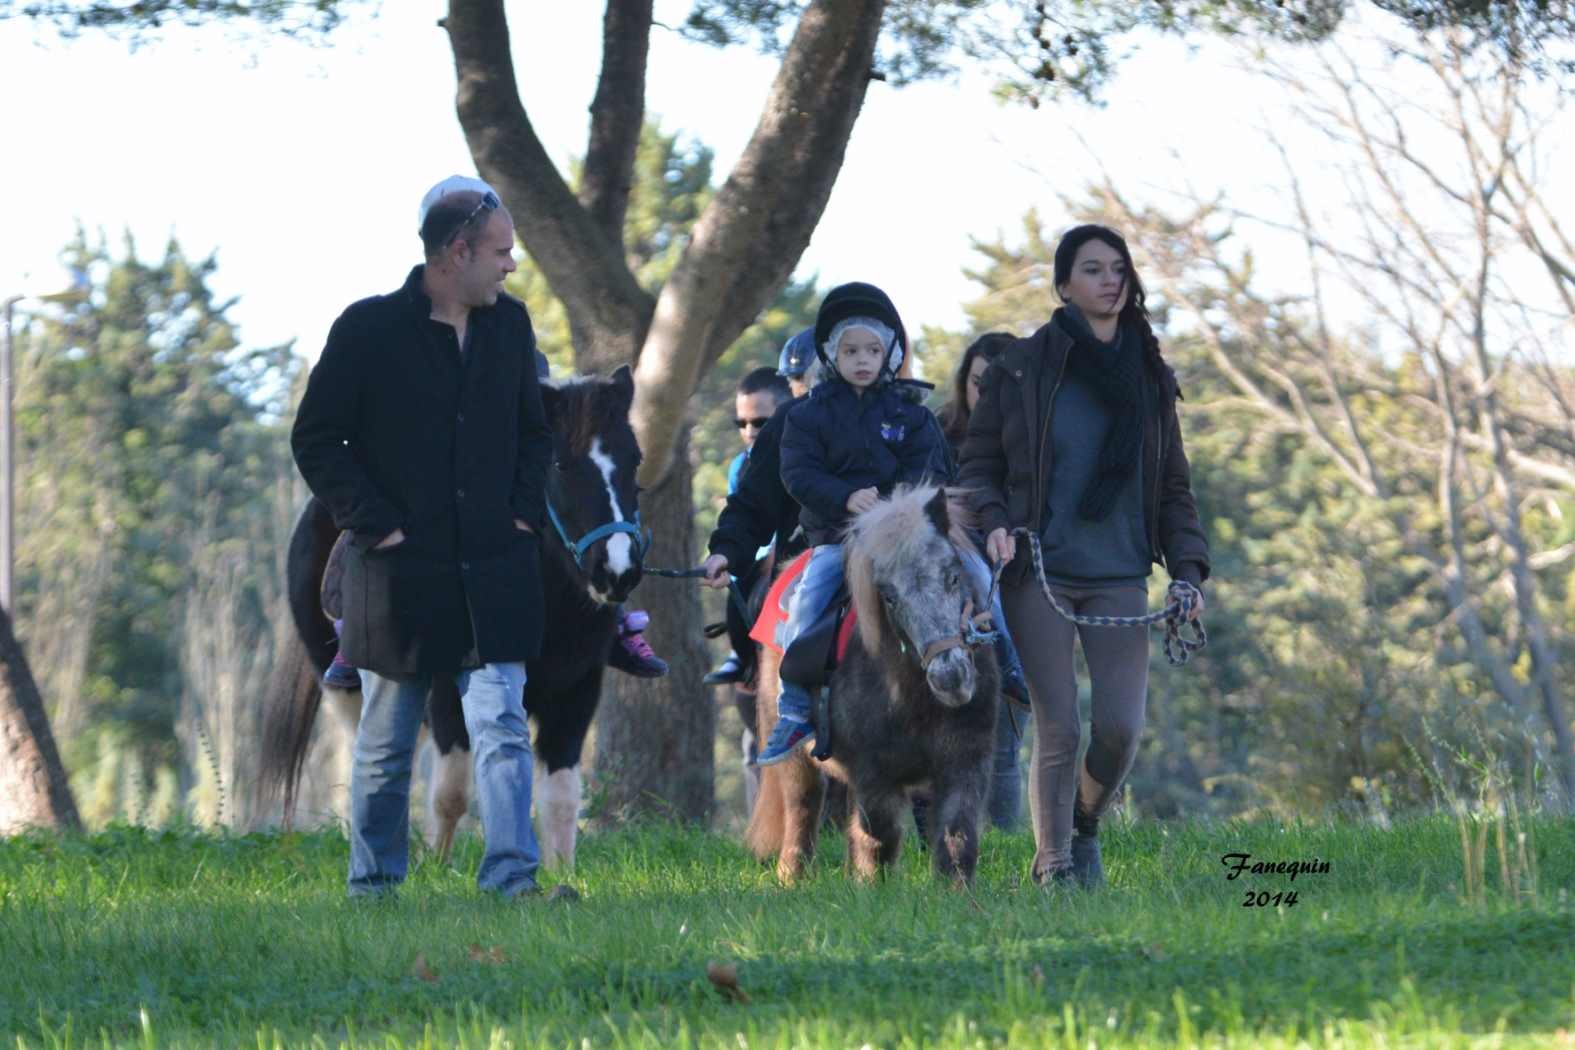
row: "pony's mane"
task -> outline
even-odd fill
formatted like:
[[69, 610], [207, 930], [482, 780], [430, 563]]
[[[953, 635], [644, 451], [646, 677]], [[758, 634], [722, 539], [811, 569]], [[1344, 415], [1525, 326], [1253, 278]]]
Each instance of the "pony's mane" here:
[[627, 420], [614, 379], [593, 375], [551, 380], [547, 383], [556, 390], [560, 403], [556, 422], [563, 429], [569, 452], [576, 457], [587, 456], [595, 436]]
[[[844, 539], [845, 576], [858, 612], [858, 629], [867, 652], [876, 653], [881, 646], [886, 616], [875, 582], [880, 571], [915, 562], [924, 557], [926, 546], [933, 541], [937, 529], [926, 507], [940, 489], [933, 485], [899, 486], [892, 496], [852, 519]], [[945, 492], [949, 528], [947, 538], [962, 550], [972, 543], [967, 532], [976, 518], [963, 490], [948, 487]]]

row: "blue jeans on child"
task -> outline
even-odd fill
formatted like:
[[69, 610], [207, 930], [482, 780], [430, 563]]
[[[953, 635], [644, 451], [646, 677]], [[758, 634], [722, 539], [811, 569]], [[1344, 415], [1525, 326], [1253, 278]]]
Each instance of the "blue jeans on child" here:
[[[844, 563], [842, 547], [838, 544], [826, 544], [814, 547], [809, 561], [802, 573], [788, 610], [788, 617], [782, 631], [781, 641], [784, 652], [823, 613], [842, 584]], [[807, 689], [784, 678], [779, 684], [778, 716], [806, 722], [811, 718], [812, 700]]]
[[[477, 878], [479, 888], [508, 897], [534, 890], [539, 851], [530, 817], [533, 759], [523, 701], [526, 673], [524, 663], [500, 663], [460, 672], [456, 677], [471, 748], [485, 849]], [[390, 892], [407, 877], [410, 781], [414, 748], [430, 685], [430, 678], [390, 679], [362, 669], [363, 706], [353, 751], [351, 786], [349, 889], [351, 897]]]

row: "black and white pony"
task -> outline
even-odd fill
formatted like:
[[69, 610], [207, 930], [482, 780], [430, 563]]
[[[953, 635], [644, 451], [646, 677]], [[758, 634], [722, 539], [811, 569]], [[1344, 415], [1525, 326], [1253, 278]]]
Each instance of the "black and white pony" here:
[[[635, 474], [642, 457], [628, 418], [634, 390], [630, 369], [622, 366], [609, 377], [583, 377], [543, 384], [542, 397], [552, 431], [554, 455], [546, 483], [552, 527], [541, 548], [545, 623], [541, 656], [528, 664], [524, 704], [534, 728], [536, 816], [544, 864], [572, 867], [582, 789], [579, 767], [584, 741], [598, 705], [605, 664], [617, 630], [618, 606], [639, 582], [649, 538], [640, 525]], [[286, 823], [291, 820], [317, 712], [324, 695], [345, 729], [352, 730], [359, 718], [360, 694], [320, 687], [321, 677], [338, 647], [326, 608], [337, 605], [337, 576], [330, 556], [340, 536], [325, 506], [313, 498], [297, 521], [287, 556], [288, 596], [299, 645], [287, 657], [265, 704], [260, 786], [263, 799], [283, 798]], [[469, 741], [454, 681], [438, 675], [428, 698], [428, 724], [436, 758], [428, 791], [428, 840], [447, 861], [457, 824], [468, 808], [472, 782]]]

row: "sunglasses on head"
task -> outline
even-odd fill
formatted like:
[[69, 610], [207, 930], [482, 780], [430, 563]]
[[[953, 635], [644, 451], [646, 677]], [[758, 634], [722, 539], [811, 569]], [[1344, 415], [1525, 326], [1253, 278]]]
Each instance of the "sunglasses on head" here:
[[500, 207], [501, 202], [495, 193], [489, 191], [483, 194], [479, 202], [464, 218], [459, 221], [443, 242], [444, 249], [453, 243], [463, 229], [479, 214], [484, 210], [491, 211]]
[[763, 429], [765, 425], [769, 422], [769, 417], [759, 417], [755, 418], [735, 418], [733, 422], [736, 428], [741, 430], [747, 427], [752, 427], [756, 429]]

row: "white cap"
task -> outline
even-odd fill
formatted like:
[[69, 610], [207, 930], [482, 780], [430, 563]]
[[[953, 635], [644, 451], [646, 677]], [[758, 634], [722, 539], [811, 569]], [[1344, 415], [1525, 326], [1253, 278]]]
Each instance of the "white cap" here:
[[458, 175], [453, 175], [442, 180], [428, 190], [421, 200], [418, 217], [418, 233], [424, 225], [431, 208], [447, 195], [460, 192], [497, 193], [491, 186], [484, 181], [477, 178]]

